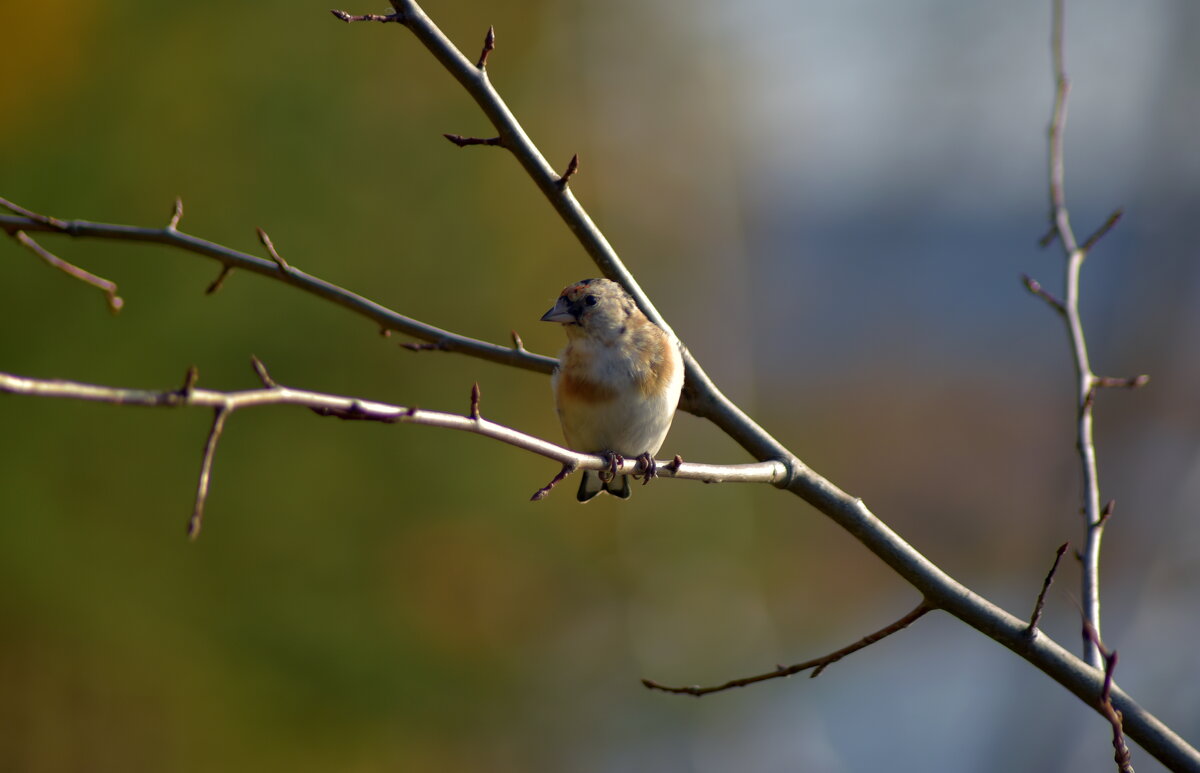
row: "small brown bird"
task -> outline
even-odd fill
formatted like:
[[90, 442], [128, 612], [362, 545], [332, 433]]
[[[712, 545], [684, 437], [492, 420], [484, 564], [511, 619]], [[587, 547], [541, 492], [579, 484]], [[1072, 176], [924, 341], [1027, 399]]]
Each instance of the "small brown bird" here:
[[[556, 406], [567, 445], [577, 451], [608, 456], [618, 464], [623, 457], [636, 457], [643, 462], [647, 478], [654, 476], [653, 455], [660, 449], [673, 421], [685, 375], [678, 342], [649, 320], [620, 285], [605, 278], [583, 280], [564, 288], [553, 308], [540, 317], [542, 321], [563, 323], [568, 340], [552, 378]], [[625, 499], [630, 496], [629, 476], [605, 472], [584, 471], [576, 498], [584, 503], [603, 491]]]

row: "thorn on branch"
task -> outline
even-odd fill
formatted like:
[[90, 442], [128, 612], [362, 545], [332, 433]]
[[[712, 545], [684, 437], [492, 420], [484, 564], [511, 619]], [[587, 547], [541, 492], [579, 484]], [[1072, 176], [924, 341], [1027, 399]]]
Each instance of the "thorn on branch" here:
[[568, 462], [563, 464], [562, 468], [551, 480], [551, 481], [532, 495], [530, 501], [539, 501], [547, 496], [554, 487], [577, 469], [577, 464], [573, 462]]
[[183, 205], [182, 198], [178, 196], [175, 199], [172, 214], [166, 227], [168, 231], [176, 231], [183, 214]]
[[486, 65], [489, 54], [495, 49], [495, 39], [494, 26], [490, 26], [485, 39], [482, 51], [476, 65], [477, 69], [484, 70]]
[[[110, 311], [115, 314], [119, 312], [124, 304], [123, 299], [117, 295], [117, 285], [113, 282], [95, 275], [69, 262], [58, 257], [43, 247], [23, 231], [16, 231], [13, 236], [16, 240], [39, 257], [49, 265], [76, 279], [92, 286], [100, 290], [104, 293]], [[31, 216], [22, 212], [18, 212], [27, 218]], [[11, 208], [8, 203], [4, 201], [4, 206]]]
[[189, 540], [194, 541], [198, 536], [201, 529], [205, 503], [209, 492], [212, 466], [218, 441], [223, 431], [227, 416], [233, 410], [225, 406], [218, 406], [214, 412], [214, 419], [204, 448], [201, 467], [193, 510], [188, 522], [187, 533]]
[[252, 367], [263, 386], [269, 389], [278, 388], [278, 384], [270, 375], [266, 367], [259, 358], [251, 354], [251, 361]]
[[331, 9], [331, 13], [339, 19], [347, 23], [360, 22], [404, 23], [403, 16], [397, 12], [390, 14], [370, 14], [354, 15], [342, 10]]
[[270, 238], [266, 232], [260, 227], [256, 227], [256, 232], [260, 241], [267, 250], [269, 255], [275, 262], [282, 272], [289, 274], [292, 270], [290, 266], [277, 251]]
[[513, 348], [519, 352], [525, 352], [527, 351], [524, 346], [521, 338], [515, 330], [510, 331], [513, 343]]
[[1052, 584], [1062, 558], [1069, 547], [1069, 542], [1064, 542], [1057, 550], [1053, 563], [1045, 578], [1041, 589], [1038, 594], [1032, 614], [1026, 632], [1026, 636], [1033, 636], [1036, 632], [1038, 624], [1042, 615], [1046, 596], [1048, 591]]
[[557, 184], [560, 189], [565, 189], [569, 182], [570, 178], [578, 172], [579, 168], [578, 154], [574, 154], [571, 159], [564, 174], [558, 179]]
[[1061, 301], [1044, 289], [1040, 283], [1027, 275], [1022, 275], [1022, 281], [1026, 289], [1032, 294], [1042, 299], [1056, 311], [1060, 314], [1066, 314], [1065, 306]]
[[1115, 499], [1110, 499], [1105, 505], [1101, 511], [1095, 525], [1097, 527], [1102, 527], [1112, 515], [1115, 508]]
[[789, 666], [778, 665], [772, 670], [758, 675], [731, 680], [723, 684], [705, 687], [695, 685], [674, 687], [664, 685], [649, 679], [641, 679], [642, 684], [649, 689], [678, 694], [684, 694], [700, 697], [713, 693], [746, 686], [771, 679], [788, 677], [802, 671], [814, 669], [809, 678], [814, 678], [830, 665], [907, 627], [935, 608], [923, 600], [917, 607], [900, 619], [848, 646], [818, 658]]
[[1099, 229], [1086, 239], [1081, 248], [1084, 253], [1088, 252], [1103, 238], [1111, 231], [1119, 221], [1123, 215], [1123, 209], [1119, 208], [1113, 212]]
[[179, 392], [182, 397], [186, 399], [190, 398], [193, 390], [198, 380], [198, 369], [195, 365], [191, 365], [188, 369], [185, 375], [185, 380]]
[[480, 388], [478, 382], [475, 382], [472, 387], [470, 402], [470, 417], [473, 419], [478, 421], [481, 417], [480, 412]]
[[217, 278], [206, 288], [205, 295], [211, 295], [218, 291], [223, 285], [226, 279], [232, 272], [235, 267], [231, 264], [225, 264]]
[[456, 134], [447, 133], [442, 135], [448, 140], [460, 148], [468, 146], [478, 145], [493, 146], [503, 146], [503, 139], [499, 136], [488, 138], [469, 137]]

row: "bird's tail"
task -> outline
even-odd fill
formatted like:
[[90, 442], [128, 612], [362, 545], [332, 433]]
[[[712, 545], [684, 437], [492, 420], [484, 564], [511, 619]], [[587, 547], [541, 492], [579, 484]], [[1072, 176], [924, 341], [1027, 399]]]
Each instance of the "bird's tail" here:
[[605, 480], [597, 471], [585, 470], [581, 477], [581, 482], [577, 494], [578, 502], [587, 502], [602, 492], [607, 493], [622, 499], [628, 499], [631, 494], [629, 476], [625, 474], [612, 476]]

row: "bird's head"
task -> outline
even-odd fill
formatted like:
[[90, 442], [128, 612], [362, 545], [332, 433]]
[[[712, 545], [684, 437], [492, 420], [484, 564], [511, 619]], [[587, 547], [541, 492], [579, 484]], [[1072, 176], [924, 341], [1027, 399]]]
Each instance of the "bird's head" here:
[[608, 279], [597, 278], [583, 280], [568, 286], [561, 293], [555, 305], [541, 317], [541, 321], [563, 323], [569, 338], [581, 335], [590, 335], [605, 339], [618, 338], [625, 333], [627, 325], [633, 317], [642, 315], [633, 300], [620, 285]]

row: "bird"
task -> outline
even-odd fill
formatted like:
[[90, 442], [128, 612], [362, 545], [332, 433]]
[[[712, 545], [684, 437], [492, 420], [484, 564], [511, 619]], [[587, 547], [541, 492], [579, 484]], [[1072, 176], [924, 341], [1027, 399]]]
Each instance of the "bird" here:
[[561, 323], [568, 339], [551, 379], [556, 408], [568, 448], [609, 458], [611, 471], [584, 471], [577, 494], [578, 501], [586, 502], [603, 492], [625, 499], [631, 494], [628, 474], [616, 475], [616, 469], [626, 456], [641, 461], [645, 483], [657, 473], [653, 456], [660, 449], [671, 426], [678, 405], [685, 376], [679, 341], [648, 319], [621, 285], [606, 278], [585, 279], [566, 287], [540, 321]]

